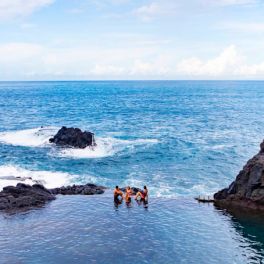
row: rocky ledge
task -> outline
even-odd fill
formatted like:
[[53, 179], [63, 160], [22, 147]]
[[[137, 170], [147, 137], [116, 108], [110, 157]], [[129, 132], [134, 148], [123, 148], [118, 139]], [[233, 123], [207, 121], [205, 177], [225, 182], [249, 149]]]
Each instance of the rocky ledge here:
[[237, 206], [254, 209], [260, 210], [264, 210], [264, 140], [260, 145], [260, 149], [259, 153], [249, 160], [237, 176], [234, 182], [232, 182], [230, 186], [214, 194], [214, 200], [215, 204], [221, 207], [225, 208]]
[[84, 131], [84, 133], [81, 129], [77, 128], [68, 128], [64, 126], [57, 132], [55, 136], [49, 139], [50, 143], [53, 143], [59, 146], [66, 147], [70, 147], [79, 148], [83, 149], [89, 146], [96, 146], [96, 144], [94, 138], [94, 134], [88, 131]]
[[14, 186], [10, 186], [4, 187], [2, 191], [0, 193], [0, 210], [16, 209], [20, 208], [29, 207], [33, 207], [40, 206], [47, 202], [55, 199], [55, 196], [47, 189], [41, 185], [40, 184], [36, 184], [32, 186], [21, 183], [18, 183], [16, 187]]
[[50, 189], [50, 192], [55, 195], [59, 194], [66, 195], [90, 195], [99, 194], [103, 194], [106, 188], [102, 186], [98, 186], [93, 184], [87, 184], [85, 185], [75, 185], [71, 186], [63, 187], [58, 188]]
[[80, 185], [76, 185], [58, 188], [50, 189], [46, 189], [43, 185], [39, 184], [29, 185], [23, 183], [19, 183], [15, 186], [10, 186], [4, 187], [0, 194], [0, 210], [19, 210], [22, 208], [29, 208], [36, 207], [44, 205], [47, 201], [55, 200], [57, 194], [70, 195], [78, 195], [76, 194], [87, 195], [102, 194], [106, 188], [102, 186], [98, 186], [93, 184]]

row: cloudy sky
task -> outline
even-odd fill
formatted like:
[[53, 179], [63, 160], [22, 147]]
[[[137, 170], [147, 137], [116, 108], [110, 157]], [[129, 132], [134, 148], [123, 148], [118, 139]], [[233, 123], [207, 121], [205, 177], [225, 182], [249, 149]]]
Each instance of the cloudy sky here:
[[99, 80], [114, 79], [264, 79], [264, 0], [117, 0], [0, 0], [0, 80], [55, 80], [94, 79]]

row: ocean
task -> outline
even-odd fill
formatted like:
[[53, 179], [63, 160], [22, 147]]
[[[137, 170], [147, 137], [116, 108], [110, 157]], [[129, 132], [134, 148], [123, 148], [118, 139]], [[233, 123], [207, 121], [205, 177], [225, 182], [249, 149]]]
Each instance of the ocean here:
[[[264, 229], [259, 222], [241, 220], [211, 206], [197, 205], [192, 198], [199, 195], [210, 195], [230, 184], [248, 159], [258, 152], [259, 146], [263, 139], [264, 114], [264, 82], [260, 81], [79, 81], [61, 82], [0, 82], [0, 188], [18, 183], [8, 176], [28, 178], [24, 181], [30, 184], [37, 180], [49, 188], [72, 184], [96, 183], [113, 189], [115, 185], [141, 187], [147, 184], [150, 194], [150, 202], [148, 210], [122, 207], [117, 210], [113, 206], [111, 195], [104, 195], [100, 198], [74, 197], [60, 197], [45, 208], [13, 216], [0, 216], [0, 233], [5, 235], [0, 238], [0, 255], [5, 256], [3, 263], [52, 263], [52, 255], [54, 263], [64, 263], [69, 256], [80, 257], [80, 263], [108, 263], [123, 263], [127, 260], [139, 261], [146, 263], [261, 263], [264, 250], [264, 244], [260, 235]], [[83, 150], [58, 148], [49, 143], [49, 138], [53, 136], [61, 126], [76, 127], [93, 132], [97, 146], [93, 149], [87, 148]], [[65, 251], [59, 249], [60, 240], [56, 240], [56, 229], [51, 229], [52, 225], [57, 226], [60, 219], [59, 211], [65, 217], [72, 214], [63, 226], [76, 231], [72, 237], [78, 246], [82, 240], [88, 249], [87, 253], [82, 245], [73, 252], [69, 251], [71, 243], [67, 244], [62, 230], [59, 236]], [[12, 246], [20, 253], [13, 259], [8, 258]], [[95, 216], [84, 220], [85, 226], [79, 223], [85, 216], [85, 209]], [[117, 212], [122, 215], [121, 220], [127, 224], [118, 226], [116, 217]], [[35, 254], [43, 246], [47, 247], [45, 256]], [[105, 228], [102, 236], [93, 238], [92, 232], [100, 232], [101, 228]], [[30, 241], [35, 253], [29, 251], [30, 246], [24, 248], [26, 241]], [[66, 203], [74, 203], [75, 208], [71, 212]], [[23, 236], [23, 228], [33, 231]], [[116, 223], [115, 228], [105, 217]], [[38, 240], [43, 234], [43, 245]], [[132, 230], [137, 224], [143, 227]], [[46, 234], [51, 234], [52, 238], [45, 238]], [[104, 241], [108, 242], [106, 251]], [[144, 247], [149, 249], [145, 254]], [[114, 229], [120, 229], [120, 234]], [[93, 228], [89, 229], [89, 222]]]

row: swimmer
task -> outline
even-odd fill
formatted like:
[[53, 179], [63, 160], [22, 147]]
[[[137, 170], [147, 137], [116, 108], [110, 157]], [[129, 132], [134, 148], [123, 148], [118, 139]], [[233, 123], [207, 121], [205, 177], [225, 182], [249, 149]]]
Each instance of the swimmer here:
[[130, 203], [131, 201], [132, 191], [129, 185], [126, 189], [126, 193], [125, 197], [126, 203]]
[[143, 191], [139, 191], [136, 195], [135, 200], [139, 199], [137, 198], [139, 197], [142, 199], [140, 200], [147, 201], [148, 199], [148, 190], [146, 186], [144, 186], [144, 190]]
[[114, 191], [114, 197], [115, 201], [117, 198], [118, 200], [120, 196], [122, 200], [123, 197], [123, 194], [121, 190], [120, 191], [119, 186], [116, 186], [115, 190]]

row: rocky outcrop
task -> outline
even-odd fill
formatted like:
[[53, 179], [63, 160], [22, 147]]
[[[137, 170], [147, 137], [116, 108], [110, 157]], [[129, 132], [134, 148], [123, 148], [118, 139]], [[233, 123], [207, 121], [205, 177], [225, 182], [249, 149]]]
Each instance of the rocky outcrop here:
[[84, 132], [78, 128], [68, 128], [63, 126], [57, 133], [54, 137], [49, 139], [50, 143], [53, 143], [59, 146], [66, 147], [71, 147], [84, 149], [88, 146], [95, 146], [94, 134], [85, 130]]
[[77, 194], [84, 195], [90, 195], [99, 194], [103, 194], [106, 188], [102, 186], [98, 186], [93, 184], [88, 184], [84, 185], [75, 185], [71, 186], [63, 187], [58, 188], [50, 189], [51, 193], [55, 195], [59, 194], [66, 195], [79, 195]]
[[22, 208], [27, 207], [33, 207], [40, 206], [44, 204], [48, 201], [54, 200], [55, 196], [47, 189], [41, 185], [40, 184], [36, 184], [32, 186], [21, 183], [18, 183], [16, 187], [14, 186], [8, 186], [3, 188], [3, 191], [0, 192], [0, 210], [9, 210]]
[[102, 186], [98, 186], [93, 184], [80, 185], [76, 185], [70, 186], [51, 189], [46, 189], [43, 185], [39, 184], [29, 185], [23, 183], [19, 183], [15, 186], [10, 186], [4, 187], [0, 194], [0, 210], [19, 210], [22, 208], [29, 208], [41, 206], [47, 202], [56, 199], [55, 195], [59, 194], [66, 195], [89, 195], [100, 194], [104, 193], [106, 188]]
[[264, 210], [264, 140], [260, 145], [260, 152], [248, 161], [247, 163], [237, 176], [234, 182], [232, 182], [230, 186], [218, 192], [214, 196], [215, 204], [221, 206], [221, 207], [240, 206], [247, 208], [257, 209]]

